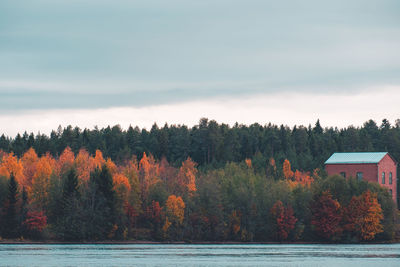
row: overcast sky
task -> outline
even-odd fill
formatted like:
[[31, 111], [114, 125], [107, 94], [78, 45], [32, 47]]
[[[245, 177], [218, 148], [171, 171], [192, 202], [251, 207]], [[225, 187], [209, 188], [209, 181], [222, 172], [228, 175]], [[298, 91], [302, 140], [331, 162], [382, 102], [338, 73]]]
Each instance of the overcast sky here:
[[117, 0], [110, 1], [92, 0], [0, 0], [0, 132], [12, 136], [19, 132], [28, 131], [49, 133], [51, 129], [70, 124], [88, 128], [118, 124], [126, 127], [130, 124], [148, 128], [155, 122], [162, 125], [166, 122], [195, 125], [201, 116], [227, 123], [237, 122], [249, 124], [255, 122], [294, 125], [314, 123], [320, 117], [323, 126], [338, 126], [359, 125], [371, 118], [379, 122], [386, 117], [393, 123], [400, 115], [400, 0], [277, 1], [259, 0], [200, 0], [139, 1]]

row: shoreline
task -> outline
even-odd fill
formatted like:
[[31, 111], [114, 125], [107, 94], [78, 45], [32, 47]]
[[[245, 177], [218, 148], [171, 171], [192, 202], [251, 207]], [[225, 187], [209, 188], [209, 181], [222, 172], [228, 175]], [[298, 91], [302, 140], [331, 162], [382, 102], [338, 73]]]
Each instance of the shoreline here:
[[41, 241], [27, 240], [4, 240], [4, 239], [0, 241], [0, 245], [32, 245], [36, 244], [49, 245], [112, 245], [128, 245], [133, 244], [154, 245], [166, 245], [170, 244], [183, 245], [311, 245], [315, 244], [326, 245], [363, 245], [386, 244], [400, 244], [400, 240], [389, 241], [373, 242], [344, 243], [330, 242], [246, 242], [224, 241], [195, 241], [191, 242], [179, 241], [160, 241], [140, 240], [118, 241], [75, 241], [77, 242], [69, 241], [45, 240]]

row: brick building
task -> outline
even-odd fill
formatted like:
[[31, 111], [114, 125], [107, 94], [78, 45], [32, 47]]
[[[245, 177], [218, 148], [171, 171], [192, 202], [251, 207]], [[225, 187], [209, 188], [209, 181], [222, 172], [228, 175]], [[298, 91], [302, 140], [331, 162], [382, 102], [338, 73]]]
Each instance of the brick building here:
[[353, 152], [351, 153], [334, 153], [325, 163], [325, 168], [328, 175], [340, 174], [344, 177], [351, 177], [378, 183], [383, 187], [387, 188], [393, 199], [397, 204], [397, 162], [386, 152]]

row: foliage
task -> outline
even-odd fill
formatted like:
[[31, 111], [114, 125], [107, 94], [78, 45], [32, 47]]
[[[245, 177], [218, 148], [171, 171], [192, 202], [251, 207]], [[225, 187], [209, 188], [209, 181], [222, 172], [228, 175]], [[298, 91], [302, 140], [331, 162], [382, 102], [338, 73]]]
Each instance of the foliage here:
[[275, 226], [275, 231], [277, 240], [286, 240], [288, 237], [290, 233], [294, 228], [297, 221], [297, 218], [294, 217], [294, 213], [292, 207], [288, 206], [289, 207], [284, 207], [282, 201], [278, 200], [272, 207], [270, 212], [273, 219], [273, 223]]
[[[59, 240], [71, 241], [117, 239], [224, 241], [251, 241], [262, 242], [275, 240], [326, 241], [345, 242], [359, 240], [393, 240], [396, 227], [396, 217], [395, 206], [387, 190], [374, 183], [336, 176], [328, 177], [315, 167], [322, 167], [316, 163], [324, 151], [324, 136], [330, 130], [297, 127], [290, 132], [287, 127], [281, 127], [253, 125], [248, 127], [237, 125], [232, 128], [202, 119], [200, 125], [191, 129], [175, 126], [153, 127], [150, 132], [131, 129], [126, 133], [129, 141], [129, 150], [119, 155], [118, 148], [120, 143], [109, 148], [113, 136], [118, 134], [123, 147], [124, 135], [118, 127], [107, 130], [86, 131], [84, 136], [95, 134], [98, 146], [88, 145], [86, 150], [77, 139], [72, 143], [63, 140], [63, 131], [51, 138], [57, 143], [55, 150], [48, 154], [42, 147], [36, 146], [16, 153], [0, 151], [0, 229], [2, 237], [25, 237], [38, 238], [46, 236]], [[108, 135], [107, 143], [102, 141], [102, 134]], [[73, 131], [75, 136], [80, 136], [79, 131]]]
[[316, 197], [311, 206], [312, 212], [312, 219], [311, 223], [315, 228], [315, 230], [319, 236], [320, 236], [324, 239], [331, 240], [338, 240], [342, 232], [341, 224], [342, 218], [342, 212], [340, 204], [338, 201], [333, 199], [329, 191], [323, 191], [321, 195]]
[[381, 206], [378, 202], [376, 194], [372, 193], [368, 190], [360, 196], [353, 196], [346, 210], [345, 221], [346, 224], [345, 227], [346, 230], [356, 234], [360, 239], [365, 240], [370, 240], [374, 239], [376, 234], [383, 232], [383, 227], [381, 223], [383, 219], [383, 215], [382, 211]]

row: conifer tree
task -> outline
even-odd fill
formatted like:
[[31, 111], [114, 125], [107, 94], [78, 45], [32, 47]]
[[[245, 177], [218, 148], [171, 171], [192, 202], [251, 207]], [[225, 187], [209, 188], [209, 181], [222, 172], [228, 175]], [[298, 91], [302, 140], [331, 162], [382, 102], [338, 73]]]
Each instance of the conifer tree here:
[[3, 232], [4, 230], [3, 236], [9, 238], [15, 238], [19, 236], [20, 227], [19, 223], [17, 210], [18, 192], [18, 184], [13, 173], [11, 173], [8, 185], [8, 192], [6, 213], [4, 219], [4, 227]]

